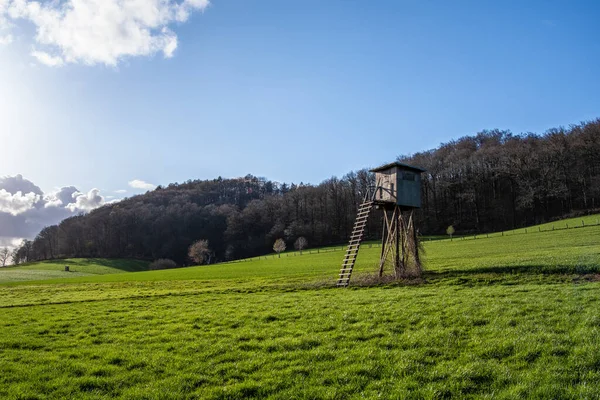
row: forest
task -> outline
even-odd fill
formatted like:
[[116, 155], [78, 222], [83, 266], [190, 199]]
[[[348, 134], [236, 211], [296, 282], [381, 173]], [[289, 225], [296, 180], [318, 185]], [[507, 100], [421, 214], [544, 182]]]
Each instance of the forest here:
[[[270, 253], [276, 240], [282, 238], [290, 249], [297, 238], [306, 237], [309, 247], [345, 243], [351, 231], [357, 208], [370, 186], [374, 185], [374, 175], [367, 168], [351, 172], [340, 178], [333, 177], [318, 184], [282, 184], [250, 175], [234, 179], [193, 180], [173, 184], [64, 220], [60, 224], [44, 228], [33, 240], [24, 241], [15, 253], [15, 263], [58, 258], [82, 257], [132, 258], [150, 260], [169, 258], [181, 265], [191, 264], [187, 256], [189, 245], [200, 239], [208, 240], [213, 260], [217, 262]], [[543, 134], [513, 134], [509, 131], [489, 130], [441, 144], [438, 148], [401, 157], [397, 160], [427, 169], [422, 178], [422, 207], [417, 213], [420, 235], [444, 234], [450, 224], [456, 229], [456, 234], [492, 232], [545, 222], [565, 216], [597, 212], [600, 205], [600, 119], [568, 127], [551, 129]], [[371, 240], [380, 237], [381, 219], [373, 216], [367, 227], [366, 237]]]

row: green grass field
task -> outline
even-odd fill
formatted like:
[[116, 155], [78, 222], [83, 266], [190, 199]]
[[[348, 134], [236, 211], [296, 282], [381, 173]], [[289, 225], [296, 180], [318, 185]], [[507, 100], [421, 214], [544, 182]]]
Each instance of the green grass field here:
[[368, 287], [359, 284], [363, 277], [375, 272], [380, 248], [364, 246], [357, 262], [355, 285], [343, 290], [334, 287], [343, 252], [333, 251], [199, 267], [161, 271], [63, 277], [45, 281], [15, 282], [0, 284], [0, 398], [17, 399], [75, 398], [172, 399], [304, 398], [309, 399], [384, 398], [600, 398], [600, 254], [600, 225], [580, 228], [540, 232], [537, 228], [468, 240], [438, 240], [425, 243], [427, 273], [423, 281]]
[[[128, 272], [133, 272], [144, 271], [148, 269], [148, 263], [143, 261], [131, 260], [89, 259], [68, 259], [64, 260], [55, 260], [31, 263], [18, 266], [3, 268], [0, 269], [0, 283], [38, 280], [55, 279], [70, 277], [75, 277], [90, 276]], [[65, 272], [65, 266], [69, 266], [70, 272]]]

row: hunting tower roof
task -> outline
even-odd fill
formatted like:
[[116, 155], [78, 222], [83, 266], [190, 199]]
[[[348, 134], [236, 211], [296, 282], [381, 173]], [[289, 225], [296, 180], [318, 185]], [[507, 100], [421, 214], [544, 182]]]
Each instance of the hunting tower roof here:
[[393, 167], [399, 167], [403, 169], [411, 170], [419, 173], [426, 172], [426, 170], [422, 168], [414, 166], [413, 166], [399, 162], [395, 162], [387, 164], [386, 164], [376, 168], [370, 170], [370, 172], [380, 172], [389, 169]]

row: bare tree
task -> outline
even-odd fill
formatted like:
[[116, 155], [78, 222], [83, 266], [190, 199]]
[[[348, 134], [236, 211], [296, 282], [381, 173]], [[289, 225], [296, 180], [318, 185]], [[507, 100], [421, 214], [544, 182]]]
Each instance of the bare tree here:
[[21, 256], [18, 248], [16, 248], [10, 253], [10, 257], [13, 265], [17, 265], [20, 264], [21, 260]]
[[7, 262], [10, 255], [11, 254], [8, 248], [7, 247], [3, 247], [5, 248], [0, 249], [0, 263], [2, 267], [6, 266], [6, 262]]
[[273, 250], [278, 253], [278, 257], [280, 258], [280, 253], [284, 251], [285, 251], [286, 247], [285, 241], [281, 238], [276, 240], [273, 246]]
[[206, 262], [209, 263], [210, 261], [210, 250], [208, 240], [198, 240], [191, 245], [188, 250], [188, 255], [191, 260], [200, 265]]
[[302, 251], [307, 247], [308, 243], [307, 239], [304, 237], [302, 236], [297, 238], [294, 244], [295, 249], [299, 250], [300, 254], [301, 255], [302, 255]]
[[446, 229], [446, 232], [450, 237], [452, 241], [453, 234], [455, 233], [455, 228], [451, 225]]
[[20, 264], [32, 261], [33, 246], [33, 242], [29, 240], [23, 240], [20, 246], [15, 249], [12, 256], [14, 264]]

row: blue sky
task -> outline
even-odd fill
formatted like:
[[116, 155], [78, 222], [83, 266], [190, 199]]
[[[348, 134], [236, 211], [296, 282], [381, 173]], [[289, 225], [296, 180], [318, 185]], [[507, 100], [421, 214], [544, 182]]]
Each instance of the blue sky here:
[[[600, 58], [600, 3], [579, 1], [372, 1], [336, 0], [321, 1], [213, 0], [205, 9], [192, 9], [186, 19], [165, 24], [177, 38], [177, 48], [167, 59], [161, 50], [144, 55], [119, 57], [116, 63], [91, 62], [83, 56], [68, 62], [65, 45], [39, 43], [33, 17], [9, 19], [5, 26], [11, 37], [10, 43], [0, 46], [0, 102], [1, 176], [23, 175], [47, 192], [70, 184], [83, 191], [97, 187], [103, 195], [121, 196], [141, 192], [128, 186], [133, 179], [164, 185], [177, 181], [241, 176], [250, 173], [282, 182], [319, 182], [331, 176], [393, 160], [398, 155], [430, 149], [444, 142], [487, 129], [510, 129], [514, 133], [538, 131], [600, 117], [600, 80], [597, 75]], [[61, 66], [49, 67], [31, 54], [41, 48], [61, 57]]]

